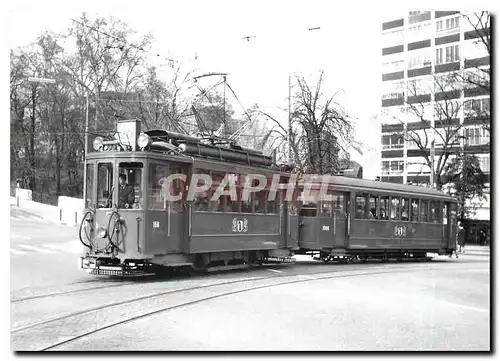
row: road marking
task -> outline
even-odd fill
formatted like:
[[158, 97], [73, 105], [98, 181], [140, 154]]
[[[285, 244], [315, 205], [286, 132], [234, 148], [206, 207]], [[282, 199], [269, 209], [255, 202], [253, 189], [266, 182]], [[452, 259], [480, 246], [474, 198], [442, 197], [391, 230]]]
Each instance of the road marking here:
[[11, 253], [19, 255], [26, 254], [26, 252], [14, 249], [11, 248], [10, 251]]
[[269, 271], [277, 273], [283, 273], [283, 271], [271, 269], [266, 269]]
[[317, 278], [311, 276], [305, 275], [299, 275], [300, 277], [312, 280], [317, 280]]
[[20, 235], [11, 233], [10, 237], [13, 238], [19, 239], [30, 240], [33, 238], [26, 236], [24, 236]]
[[482, 312], [489, 312], [489, 309], [480, 308], [476, 307], [459, 304], [447, 301], [442, 301], [442, 302], [454, 307], [461, 308], [467, 310]]
[[36, 252], [51, 254], [57, 253], [57, 252], [50, 250], [42, 248], [36, 246], [26, 245], [18, 245], [18, 247], [28, 250]]
[[30, 217], [29, 219], [28, 217], [19, 215], [19, 216], [16, 217], [20, 220], [32, 221], [33, 219]]
[[81, 254], [83, 245], [78, 241], [71, 241], [69, 242], [62, 243], [56, 244], [55, 243], [49, 244], [44, 244], [43, 246], [47, 248], [52, 249], [59, 251], [76, 254]]

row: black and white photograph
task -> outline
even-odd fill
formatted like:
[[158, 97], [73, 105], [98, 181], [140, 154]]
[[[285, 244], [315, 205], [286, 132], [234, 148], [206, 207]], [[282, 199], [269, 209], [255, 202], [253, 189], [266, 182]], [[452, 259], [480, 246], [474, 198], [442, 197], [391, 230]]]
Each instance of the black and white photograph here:
[[301, 352], [331, 356], [346, 351], [364, 354], [428, 351], [446, 353], [493, 353], [494, 319], [491, 250], [492, 239], [491, 50], [496, 11], [487, 3], [444, 2], [440, 7], [433, 3], [292, 1], [95, 1], [77, 2], [21, 0], [4, 5], [4, 69], [9, 69], [10, 128], [7, 132], [10, 158], [8, 231], [10, 254], [3, 273], [10, 286], [5, 320], [9, 320], [4, 350], [13, 358], [43, 351], [111, 354], [126, 351], [174, 353], [176, 357], [200, 352], [245, 356], [260, 353]]

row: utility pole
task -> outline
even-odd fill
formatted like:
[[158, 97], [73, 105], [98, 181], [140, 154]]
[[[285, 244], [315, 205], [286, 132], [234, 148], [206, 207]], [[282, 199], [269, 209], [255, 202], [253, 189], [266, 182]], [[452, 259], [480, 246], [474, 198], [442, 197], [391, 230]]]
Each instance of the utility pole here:
[[226, 125], [226, 121], [225, 104], [226, 100], [225, 95], [226, 81], [226, 77], [224, 74], [223, 79], [224, 79], [223, 96], [223, 133], [223, 138], [225, 138], [227, 133]]
[[291, 134], [292, 130], [291, 123], [291, 76], [289, 76], [289, 83], [288, 87], [289, 93], [288, 101], [289, 99], [288, 110], [288, 159], [289, 163], [292, 163], [292, 148], [291, 141], [292, 143]]
[[86, 206], [86, 202], [87, 194], [86, 196], [87, 180], [87, 171], [86, 160], [85, 162], [88, 152], [88, 135], [89, 129], [88, 131], [89, 125], [89, 96], [87, 92], [86, 97], [85, 122], [85, 132], [84, 136], [85, 140], [84, 149], [84, 171], [83, 188], [82, 193], [84, 198], [84, 202], [83, 207], [84, 209]]

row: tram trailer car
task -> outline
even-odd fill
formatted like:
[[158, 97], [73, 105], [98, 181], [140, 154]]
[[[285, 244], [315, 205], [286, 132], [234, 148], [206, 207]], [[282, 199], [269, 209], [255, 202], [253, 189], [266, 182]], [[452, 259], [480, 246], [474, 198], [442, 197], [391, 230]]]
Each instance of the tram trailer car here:
[[[89, 153], [86, 158], [85, 213], [80, 228], [80, 239], [86, 249], [80, 260], [80, 267], [90, 273], [101, 275], [132, 275], [152, 273], [163, 267], [189, 267], [209, 270], [242, 268], [252, 264], [282, 262], [293, 262], [292, 249], [298, 249], [298, 240], [286, 237], [287, 233], [283, 191], [279, 190], [274, 200], [268, 200], [272, 179], [286, 184], [291, 174], [280, 170], [274, 163], [273, 158], [258, 151], [244, 149], [233, 144], [218, 145], [204, 144], [200, 138], [159, 130], [140, 133], [139, 121], [118, 121], [115, 140], [105, 140], [98, 136], [93, 145], [96, 152]], [[245, 178], [249, 174], [259, 174], [265, 177], [267, 188], [251, 195], [251, 201], [239, 202]], [[118, 175], [125, 175], [128, 185], [133, 187], [134, 203], [127, 208], [119, 204]], [[205, 175], [214, 181], [205, 191], [194, 194], [194, 199], [189, 199], [191, 177]], [[232, 195], [223, 195], [213, 202], [212, 197], [220, 186], [227, 191], [230, 185], [222, 186], [227, 179], [235, 185], [237, 194], [236, 200]], [[197, 185], [203, 188], [203, 181], [198, 181]], [[167, 199], [166, 193], [174, 197]]]
[[[419, 258], [430, 252], [450, 254], [455, 246], [456, 200], [439, 192], [422, 188], [340, 177], [329, 177], [328, 193], [332, 199], [309, 202], [297, 201], [297, 194], [304, 191], [304, 184], [296, 181], [288, 169], [276, 165], [273, 158], [255, 150], [244, 149], [223, 139], [203, 139], [161, 130], [140, 133], [140, 122], [133, 120], [118, 122], [114, 139], [108, 141], [98, 136], [94, 142], [94, 150], [86, 156], [84, 200], [86, 209], [80, 228], [80, 240], [85, 246], [80, 261], [80, 268], [92, 274], [125, 276], [154, 273], [166, 267], [187, 267], [209, 270], [244, 268], [249, 265], [276, 262], [293, 262], [293, 254], [309, 254], [326, 262], [335, 259], [348, 260], [374, 258]], [[266, 187], [250, 194], [249, 200], [242, 196], [246, 176], [259, 174]], [[124, 174], [128, 185], [133, 188], [133, 203], [127, 206], [120, 204], [118, 178]], [[294, 194], [290, 201], [287, 195], [290, 185]], [[231, 184], [235, 186], [236, 197], [229, 191]], [[223, 196], [211, 198], [222, 190]], [[206, 185], [203, 176], [212, 184]]]
[[[330, 199], [318, 201], [321, 188], [321, 183], [309, 178], [311, 202], [302, 202], [299, 212], [300, 218], [298, 231], [299, 249], [295, 254], [310, 254], [317, 259], [327, 262], [335, 259], [345, 261], [357, 259], [364, 261], [369, 258], [386, 259], [392, 258], [401, 259], [427, 259], [427, 253], [436, 253], [440, 255], [451, 254], [456, 246], [456, 222], [457, 200], [438, 191], [422, 187], [336, 176], [329, 176], [328, 188], [326, 194]], [[298, 184], [304, 190], [304, 185]]]

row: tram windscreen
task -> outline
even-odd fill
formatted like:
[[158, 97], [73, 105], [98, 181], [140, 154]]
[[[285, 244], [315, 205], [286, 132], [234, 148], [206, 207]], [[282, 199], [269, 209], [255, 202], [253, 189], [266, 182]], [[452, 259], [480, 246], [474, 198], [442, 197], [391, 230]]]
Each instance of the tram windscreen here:
[[97, 208], [112, 208], [112, 203], [113, 171], [113, 163], [98, 163], [97, 196]]
[[86, 171], [85, 202], [85, 208], [87, 208], [91, 207], [94, 199], [93, 185], [94, 175], [94, 164], [87, 164], [86, 167]]
[[[118, 196], [117, 205], [119, 209], [143, 209], [142, 188], [142, 180], [143, 162], [121, 162], [119, 166], [119, 173]], [[123, 181], [119, 181], [121, 177]]]

